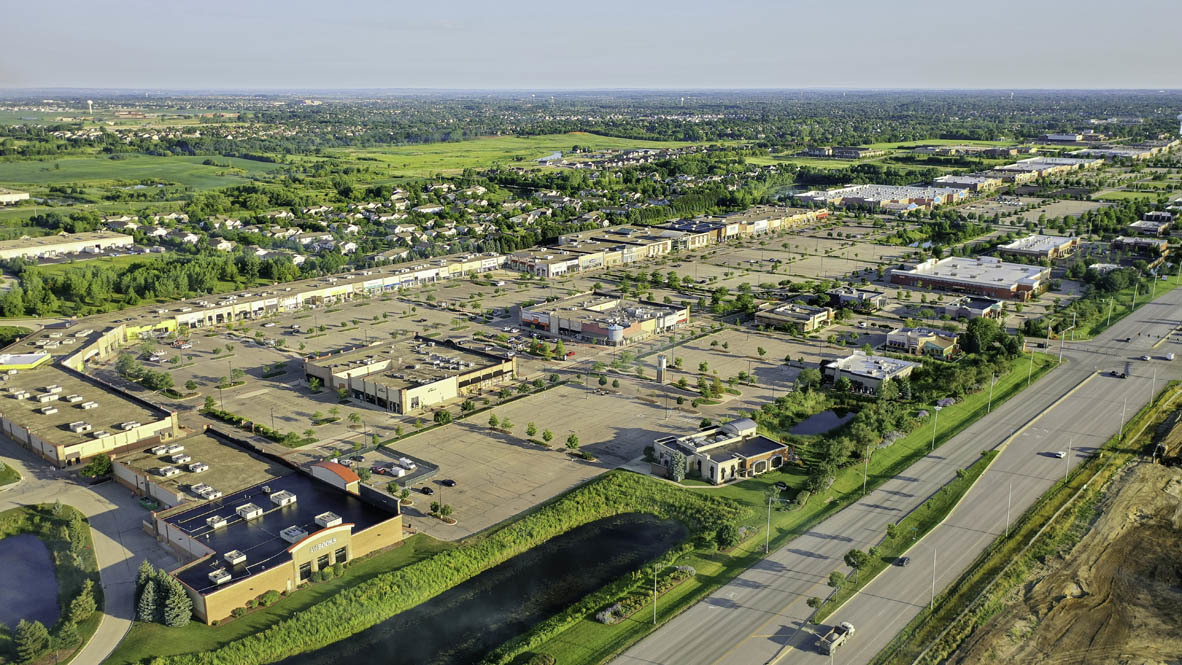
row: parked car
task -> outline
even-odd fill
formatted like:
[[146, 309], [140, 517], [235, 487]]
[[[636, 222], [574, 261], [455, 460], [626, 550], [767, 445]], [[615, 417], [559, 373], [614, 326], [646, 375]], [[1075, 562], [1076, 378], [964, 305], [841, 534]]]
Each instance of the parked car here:
[[1058, 451], [1054, 453], [1053, 452], [1053, 456], [1058, 459], [1062, 459], [1065, 458], [1066, 454], [1064, 451]]
[[445, 479], [440, 481], [440, 484], [447, 487], [455, 487], [457, 484], [455, 480], [451, 479]]
[[1142, 361], [1150, 361], [1151, 359], [1152, 358], [1148, 355], [1142, 355], [1141, 358]]
[[910, 562], [910, 557], [906, 556], [902, 556], [895, 559], [895, 565], [901, 567], [906, 567]]
[[432, 488], [428, 487], [424, 487], [420, 488], [420, 492], [425, 495], [432, 495], [434, 494], [434, 490]]

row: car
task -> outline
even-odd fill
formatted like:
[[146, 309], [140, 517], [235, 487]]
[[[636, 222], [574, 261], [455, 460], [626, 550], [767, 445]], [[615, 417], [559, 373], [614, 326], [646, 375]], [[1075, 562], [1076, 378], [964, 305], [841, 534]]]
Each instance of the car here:
[[428, 487], [422, 487], [421, 489], [420, 487], [420, 492], [425, 495], [432, 495], [434, 494], [434, 490], [432, 488]]
[[858, 323], [858, 327], [861, 328], [865, 328], [867, 327], [867, 323], [863, 321]]
[[268, 323], [264, 323], [262, 327], [269, 328], [274, 327], [277, 325], [273, 322], [266, 322]]
[[775, 488], [781, 491], [787, 491], [788, 487], [787, 483], [782, 481], [777, 481], [774, 486]]
[[447, 487], [455, 487], [457, 483], [452, 479], [445, 479], [440, 481], [440, 484]]
[[1063, 451], [1058, 451], [1052, 454], [1057, 459], [1062, 459], [1066, 457], [1066, 453]]
[[895, 562], [894, 562], [896, 566], [902, 567], [906, 567], [910, 562], [910, 557], [906, 556], [896, 557]]
[[1133, 337], [1127, 337], [1122, 341], [1127, 342], [1131, 342], [1132, 338]]
[[1151, 359], [1152, 358], [1148, 355], [1142, 355], [1141, 358], [1142, 361], [1150, 361]]

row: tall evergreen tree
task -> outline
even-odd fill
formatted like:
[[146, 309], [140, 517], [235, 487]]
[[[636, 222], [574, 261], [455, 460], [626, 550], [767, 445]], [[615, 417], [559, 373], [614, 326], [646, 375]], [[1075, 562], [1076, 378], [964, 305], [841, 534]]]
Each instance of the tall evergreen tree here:
[[30, 622], [22, 619], [17, 626], [14, 637], [18, 662], [31, 662], [40, 656], [48, 647], [48, 632], [44, 625], [38, 621]]
[[163, 608], [163, 623], [170, 627], [182, 627], [188, 624], [191, 618], [192, 608], [192, 601], [179, 582], [170, 578], [171, 583], [168, 590], [168, 596]]
[[149, 578], [145, 583], [141, 591], [137, 607], [137, 617], [139, 621], [146, 623], [154, 622], [158, 619], [157, 610], [157, 590], [155, 581]]
[[92, 580], [87, 579], [84, 583], [78, 595], [70, 603], [68, 614], [69, 621], [76, 624], [80, 623], [91, 616], [97, 609]]

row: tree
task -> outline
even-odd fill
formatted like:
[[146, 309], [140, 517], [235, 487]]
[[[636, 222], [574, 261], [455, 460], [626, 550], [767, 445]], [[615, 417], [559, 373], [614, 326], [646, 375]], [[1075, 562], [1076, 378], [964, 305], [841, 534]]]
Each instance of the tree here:
[[339, 401], [343, 402], [347, 400], [349, 396], [349, 389], [345, 386], [340, 386], [337, 391]]
[[70, 647], [78, 642], [79, 638], [76, 624], [71, 621], [64, 621], [57, 630], [56, 639], [56, 644], [60, 647]]
[[566, 447], [570, 449], [574, 449], [578, 448], [579, 444], [579, 439], [577, 435], [573, 432], [566, 438]]
[[168, 576], [169, 583], [162, 614], [163, 622], [168, 627], [182, 627], [188, 624], [191, 618], [192, 608], [192, 601], [179, 582]]
[[212, 395], [206, 395], [204, 402], [203, 410], [207, 411], [211, 411], [217, 408], [217, 403], [215, 399]]
[[142, 560], [137, 572], [136, 588], [137, 593], [141, 592], [148, 581], [151, 580], [155, 573], [155, 569], [153, 567], [147, 560]]
[[500, 424], [500, 429], [507, 433], [511, 433], [512, 430], [515, 426], [508, 417], [502, 417]]
[[810, 368], [801, 371], [797, 379], [797, 386], [801, 389], [806, 391], [821, 384], [821, 375], [820, 371], [814, 368]]
[[764, 347], [761, 346], [756, 349], [757, 353], [761, 358], [766, 355], [767, 351]]
[[110, 457], [105, 454], [101, 454], [94, 457], [80, 472], [83, 475], [90, 478], [97, 478], [109, 475], [111, 474], [112, 468]]
[[679, 451], [673, 450], [669, 458], [668, 466], [671, 479], [678, 483], [685, 479], [687, 468], [687, 463], [686, 456]]
[[548, 443], [552, 441], [554, 437], [554, 435], [552, 431], [548, 429], [544, 429], [542, 433], [542, 438], [544, 442]]
[[601, 375], [598, 380], [598, 383], [601, 387], [607, 385], [608, 381], [607, 377]]
[[240, 368], [231, 368], [230, 377], [232, 381], [236, 382], [244, 380], [245, 376], [245, 372]]
[[157, 607], [156, 603], [157, 595], [157, 590], [155, 581], [149, 578], [142, 588], [137, 605], [137, 617], [139, 621], [146, 623], [157, 621]]
[[852, 385], [850, 381], [847, 377], [843, 376], [837, 379], [834, 386], [837, 391], [843, 393], [850, 392]]
[[449, 424], [452, 420], [450, 412], [445, 409], [439, 409], [434, 414], [434, 422], [441, 425]]
[[78, 595], [71, 600], [68, 613], [69, 621], [78, 624], [90, 617], [97, 609], [96, 601], [94, 595], [94, 587], [92, 579], [86, 579]]
[[190, 379], [184, 385], [185, 389], [189, 392], [193, 392], [197, 389], [198, 385], [194, 380]]
[[310, 377], [308, 380], [308, 386], [311, 392], [315, 393], [320, 392], [322, 386], [322, 382], [319, 378], [315, 377]]
[[720, 549], [728, 549], [738, 544], [739, 540], [739, 530], [736, 524], [732, 522], [727, 522], [718, 527], [715, 533], [715, 544]]
[[806, 601], [806, 605], [814, 609], [818, 609], [823, 603], [822, 599], [815, 597], [809, 597]]
[[360, 425], [362, 422], [362, 418], [360, 414], [355, 412], [351, 412], [347, 417], [348, 422], [354, 427]]
[[495, 414], [490, 414], [488, 421], [488, 426], [492, 429], [498, 429], [499, 425], [499, 420]]
[[844, 555], [844, 560], [847, 565], [859, 572], [870, 560], [870, 555], [858, 549], [852, 549]]
[[451, 515], [453, 511], [452, 507], [448, 504], [443, 504], [445, 505], [440, 506], [439, 512], [442, 518], [447, 518]]
[[846, 578], [844, 574], [839, 571], [833, 571], [829, 576], [827, 584], [832, 588], [839, 589], [846, 584]]
[[620, 383], [618, 379], [613, 379], [611, 383], [612, 388], [617, 389], [620, 387]]
[[38, 621], [29, 621], [22, 619], [17, 625], [14, 638], [18, 662], [30, 662], [38, 658], [48, 647], [49, 634], [44, 625]]
[[533, 437], [537, 432], [537, 428], [535, 423], [531, 421], [527, 423], [526, 430], [525, 430], [528, 437]]

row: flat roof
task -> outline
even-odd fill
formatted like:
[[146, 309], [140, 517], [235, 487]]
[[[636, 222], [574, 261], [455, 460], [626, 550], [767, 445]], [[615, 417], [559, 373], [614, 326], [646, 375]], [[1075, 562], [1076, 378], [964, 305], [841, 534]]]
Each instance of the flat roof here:
[[496, 366], [506, 362], [504, 358], [461, 347], [452, 343], [414, 336], [388, 343], [384, 342], [330, 356], [307, 359], [309, 364], [319, 367], [327, 367], [334, 373], [388, 361], [389, 365], [385, 370], [362, 376], [364, 379], [401, 389], [428, 384], [442, 379]]
[[[215, 554], [206, 560], [176, 573], [177, 578], [203, 595], [225, 588], [230, 582], [217, 585], [209, 580], [208, 573], [223, 568], [232, 575], [231, 581], [236, 582], [289, 561], [291, 544], [281, 538], [278, 533], [288, 526], [299, 526], [312, 535], [322, 529], [315, 522], [315, 516], [329, 511], [341, 517], [343, 523], [352, 523], [355, 534], [396, 516], [299, 472], [289, 474], [187, 509], [180, 509], [162, 518], [165, 522], [213, 550]], [[297, 501], [281, 508], [272, 503], [264, 487], [272, 492], [287, 491], [296, 495]], [[250, 502], [263, 510], [263, 515], [248, 522], [236, 513], [236, 508]], [[242, 552], [247, 556], [245, 563], [231, 566], [223, 558], [224, 554], [234, 550]], [[226, 518], [227, 526], [216, 529], [209, 528], [206, 519], [214, 516]]]
[[1049, 269], [1040, 266], [1011, 263], [988, 257], [969, 258], [965, 257], [950, 257], [940, 260], [930, 259], [910, 269], [894, 269], [893, 273], [930, 277], [945, 281], [988, 286], [1010, 288], [1018, 284], [1037, 284]]
[[[155, 484], [172, 489], [181, 490], [198, 483], [206, 484], [226, 494], [291, 473], [290, 468], [244, 450], [204, 433], [200, 433], [169, 441], [169, 445], [184, 445], [183, 454], [190, 456], [193, 462], [203, 462], [209, 466], [208, 470], [197, 473], [191, 473], [184, 470], [184, 464], [172, 464], [163, 456], [153, 455], [147, 447], [141, 451], [120, 456], [119, 462], [150, 476]], [[152, 471], [166, 466], [173, 466], [182, 470], [182, 474], [166, 478]], [[200, 501], [199, 497], [192, 495], [190, 499]]]
[[535, 311], [540, 314], [555, 315], [567, 319], [594, 323], [606, 326], [613, 325], [628, 326], [635, 322], [666, 316], [682, 311], [684, 307], [631, 300], [618, 296], [597, 293], [577, 295], [555, 301], [538, 303], [529, 307], [522, 307], [522, 312]]
[[878, 379], [883, 379], [891, 377], [908, 368], [916, 366], [920, 363], [883, 356], [869, 356], [860, 351], [856, 351], [849, 356], [828, 362], [828, 366], [854, 375]]
[[745, 458], [776, 451], [788, 447], [784, 444], [760, 435], [756, 435], [715, 448], [705, 450], [700, 452], [715, 460], [720, 460], [732, 457], [738, 457]]
[[16, 239], [4, 241], [0, 241], [0, 250], [35, 248], [95, 241], [124, 239], [130, 243], [134, 241], [133, 236], [109, 231], [94, 231], [69, 234], [60, 234], [35, 237], [23, 237]]
[[[134, 421], [144, 424], [161, 421], [170, 416], [162, 409], [157, 411], [130, 400], [102, 385], [53, 364], [45, 364], [35, 369], [10, 375], [0, 383], [4, 389], [0, 409], [6, 419], [25, 428], [45, 441], [61, 446], [70, 446], [93, 440], [96, 431], [121, 432], [117, 424]], [[36, 400], [38, 396], [50, 394], [43, 389], [49, 386], [60, 387], [55, 399], [43, 403]], [[80, 421], [92, 425], [92, 431], [76, 433], [69, 428], [68, 424]], [[98, 408], [82, 409], [80, 405], [89, 401], [98, 402]], [[57, 407], [57, 413], [43, 414], [38, 410], [50, 406]], [[21, 390], [28, 391], [29, 396], [18, 399], [13, 394]], [[63, 399], [72, 395], [81, 396], [81, 401], [70, 402]]]
[[756, 206], [747, 210], [724, 215], [722, 219], [726, 223], [759, 221], [774, 218], [784, 218], [817, 212], [811, 209], [795, 207], [765, 206]]
[[1000, 246], [999, 249], [1014, 251], [1040, 253], [1053, 251], [1077, 241], [1079, 237], [1073, 236], [1059, 236], [1034, 234]]

